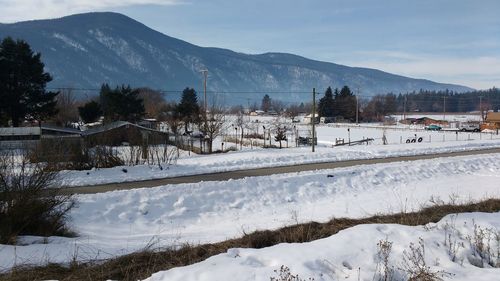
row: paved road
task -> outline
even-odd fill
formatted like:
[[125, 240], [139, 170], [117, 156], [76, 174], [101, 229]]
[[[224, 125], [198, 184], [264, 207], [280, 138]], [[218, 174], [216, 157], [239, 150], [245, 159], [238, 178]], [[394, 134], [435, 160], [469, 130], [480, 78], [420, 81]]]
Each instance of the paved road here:
[[104, 184], [88, 186], [62, 188], [60, 193], [67, 194], [87, 194], [104, 192], [116, 190], [123, 190], [172, 184], [189, 183], [205, 181], [222, 181], [232, 179], [238, 179], [246, 177], [259, 176], [306, 171], [326, 169], [330, 169], [360, 165], [397, 162], [402, 161], [411, 161], [427, 159], [432, 159], [442, 157], [449, 157], [473, 155], [500, 153], [500, 148], [490, 149], [445, 153], [426, 155], [406, 156], [357, 160], [353, 160], [332, 162], [320, 163], [304, 164], [289, 166], [274, 167], [243, 170], [224, 172], [174, 177], [161, 179], [145, 180], [132, 182]]

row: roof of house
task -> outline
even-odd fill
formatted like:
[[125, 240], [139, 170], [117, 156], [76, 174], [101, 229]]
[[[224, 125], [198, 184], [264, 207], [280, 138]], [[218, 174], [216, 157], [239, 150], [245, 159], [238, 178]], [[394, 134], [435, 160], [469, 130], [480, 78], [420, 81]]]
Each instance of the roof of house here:
[[41, 135], [41, 131], [40, 127], [0, 127], [0, 134], [1, 136], [5, 136], [9, 135], [12, 136], [19, 135], [17, 136], [26, 135]]
[[486, 117], [486, 121], [489, 122], [500, 122], [500, 112], [488, 112]]
[[90, 129], [85, 131], [81, 131], [77, 129], [69, 128], [47, 126], [45, 125], [41, 127], [0, 127], [0, 136], [15, 135], [21, 136], [22, 135], [42, 135], [42, 130], [46, 131], [50, 131], [75, 135], [87, 136], [111, 130], [125, 126], [133, 126], [143, 130], [154, 132], [165, 133], [165, 132], [160, 131], [142, 126], [128, 122], [124, 121], [117, 121], [105, 125]]
[[82, 135], [87, 136], [96, 134], [115, 129], [125, 126], [133, 126], [138, 128], [142, 130], [145, 130], [153, 132], [166, 133], [160, 131], [149, 128], [132, 123], [125, 121], [116, 121], [111, 123], [102, 126], [90, 129], [87, 130], [82, 132]]
[[81, 130], [73, 128], [59, 127], [52, 126], [42, 125], [41, 129], [44, 131], [51, 131], [60, 133], [73, 134], [81, 134], [82, 132]]
[[[312, 114], [313, 113], [309, 114], [303, 117], [306, 118], [312, 118]], [[319, 117], [319, 113], [315, 113], [315, 117], [318, 118]]]

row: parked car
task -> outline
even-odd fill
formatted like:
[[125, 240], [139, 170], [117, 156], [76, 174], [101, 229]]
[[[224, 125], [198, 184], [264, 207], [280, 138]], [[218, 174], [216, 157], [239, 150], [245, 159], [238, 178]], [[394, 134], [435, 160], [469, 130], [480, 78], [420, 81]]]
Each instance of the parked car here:
[[437, 131], [442, 130], [442, 127], [439, 126], [434, 124], [430, 124], [432, 125], [425, 126], [424, 129], [426, 130]]
[[462, 123], [459, 127], [460, 130], [464, 132], [478, 132], [480, 131], [480, 127], [479, 124], [473, 123]]

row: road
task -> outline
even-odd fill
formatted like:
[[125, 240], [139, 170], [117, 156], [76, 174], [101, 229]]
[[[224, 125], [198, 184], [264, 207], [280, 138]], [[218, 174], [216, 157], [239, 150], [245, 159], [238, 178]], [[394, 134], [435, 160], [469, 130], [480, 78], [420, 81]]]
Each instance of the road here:
[[157, 179], [136, 181], [132, 182], [116, 183], [74, 187], [64, 187], [59, 191], [63, 194], [88, 194], [105, 192], [117, 190], [126, 190], [138, 188], [145, 188], [171, 184], [191, 183], [205, 181], [223, 181], [231, 179], [239, 179], [247, 177], [260, 176], [316, 170], [327, 169], [331, 169], [361, 165], [368, 165], [372, 164], [431, 159], [443, 157], [450, 157], [500, 153], [500, 148], [455, 152], [426, 155], [405, 156], [357, 160], [304, 164], [288, 166], [262, 168], [203, 174]]

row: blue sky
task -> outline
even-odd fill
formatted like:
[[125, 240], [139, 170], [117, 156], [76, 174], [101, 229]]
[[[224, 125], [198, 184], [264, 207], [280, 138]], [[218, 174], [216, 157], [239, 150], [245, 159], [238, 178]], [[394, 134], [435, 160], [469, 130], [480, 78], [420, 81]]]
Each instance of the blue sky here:
[[220, 47], [247, 53], [288, 52], [314, 59], [354, 66], [375, 68], [402, 75], [470, 86], [481, 89], [500, 86], [500, 1], [490, 0], [418, 0], [413, 1], [401, 0], [266, 0], [240, 1], [204, 0], [108, 0], [104, 1], [84, 0], [0, 0], [0, 4], [6, 12], [0, 16], [0, 22], [10, 22], [38, 18], [48, 18], [89, 11], [116, 11], [127, 15], [165, 34], [202, 46]]

